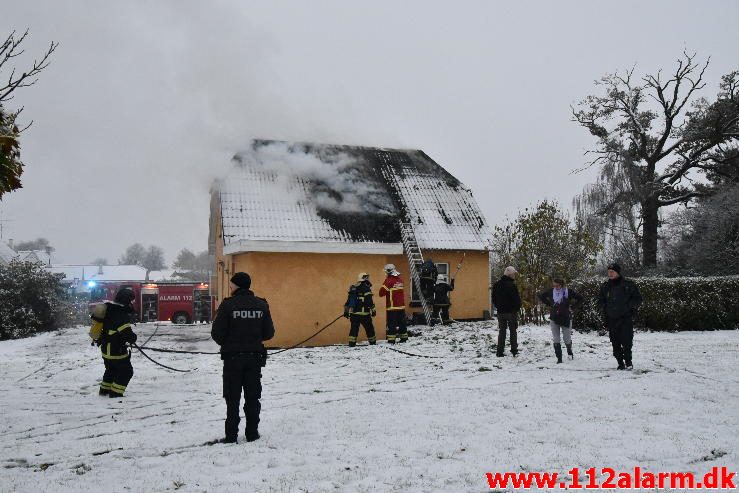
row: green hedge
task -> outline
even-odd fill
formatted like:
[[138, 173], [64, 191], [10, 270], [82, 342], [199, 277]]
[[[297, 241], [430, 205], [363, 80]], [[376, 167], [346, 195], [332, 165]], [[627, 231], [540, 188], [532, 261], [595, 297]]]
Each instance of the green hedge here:
[[[658, 331], [674, 331], [733, 329], [739, 328], [739, 275], [725, 277], [689, 277], [667, 278], [655, 277], [633, 278], [643, 296], [644, 301], [635, 320], [635, 326]], [[576, 312], [573, 322], [574, 327], [583, 330], [603, 329], [604, 325], [598, 305], [598, 293], [604, 279], [573, 280], [570, 286], [585, 297], [584, 307]]]

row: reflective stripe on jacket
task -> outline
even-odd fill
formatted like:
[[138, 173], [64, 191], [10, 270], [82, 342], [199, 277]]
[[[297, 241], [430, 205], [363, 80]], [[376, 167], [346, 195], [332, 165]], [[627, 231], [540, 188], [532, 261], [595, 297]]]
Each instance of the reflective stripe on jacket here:
[[130, 353], [127, 344], [134, 343], [137, 338], [130, 323], [133, 310], [130, 306], [123, 306], [119, 304], [107, 301], [100, 346], [103, 359], [123, 359], [129, 357]]
[[405, 310], [404, 291], [404, 287], [403, 280], [398, 276], [388, 276], [383, 283], [379, 290], [378, 295], [386, 298], [386, 311], [400, 310]]

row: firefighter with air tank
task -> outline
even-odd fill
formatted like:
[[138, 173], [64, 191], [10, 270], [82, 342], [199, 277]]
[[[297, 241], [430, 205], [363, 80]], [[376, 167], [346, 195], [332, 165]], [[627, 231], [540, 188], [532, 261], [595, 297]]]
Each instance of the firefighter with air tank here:
[[349, 347], [355, 347], [356, 345], [360, 324], [364, 327], [369, 344], [376, 345], [376, 338], [375, 331], [372, 319], [376, 314], [375, 306], [371, 289], [372, 285], [369, 279], [369, 274], [363, 272], [358, 275], [357, 283], [351, 285], [348, 291], [347, 300], [344, 307], [344, 316], [350, 320]]

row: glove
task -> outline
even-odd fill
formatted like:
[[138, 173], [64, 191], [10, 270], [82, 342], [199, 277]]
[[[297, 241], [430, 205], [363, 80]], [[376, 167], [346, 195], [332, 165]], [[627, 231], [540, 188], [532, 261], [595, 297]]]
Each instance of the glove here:
[[343, 315], [345, 318], [349, 318], [350, 316], [349, 312], [348, 311], [344, 311]]
[[371, 316], [374, 317], [376, 316], [376, 310], [373, 308], [371, 311]]

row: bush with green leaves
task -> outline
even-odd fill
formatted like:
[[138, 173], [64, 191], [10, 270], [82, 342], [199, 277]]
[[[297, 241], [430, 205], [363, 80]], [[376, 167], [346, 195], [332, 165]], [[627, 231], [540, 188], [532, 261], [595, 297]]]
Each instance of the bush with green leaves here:
[[[674, 278], [654, 277], [633, 278], [639, 289], [644, 300], [635, 319], [635, 326], [657, 331], [675, 331], [733, 329], [739, 328], [739, 305], [737, 294], [739, 290], [739, 276], [726, 276], [724, 277], [678, 277]], [[582, 308], [576, 312], [573, 322], [574, 327], [583, 330], [604, 329], [603, 317], [598, 305], [598, 295], [600, 287], [606, 280], [592, 278], [572, 282], [570, 286], [584, 296], [585, 300]]]
[[15, 260], [6, 265], [0, 265], [0, 335], [0, 340], [22, 338], [39, 332], [55, 330], [69, 323], [72, 310], [67, 299], [66, 291], [61, 282], [62, 275], [50, 273], [40, 263], [26, 262]]

